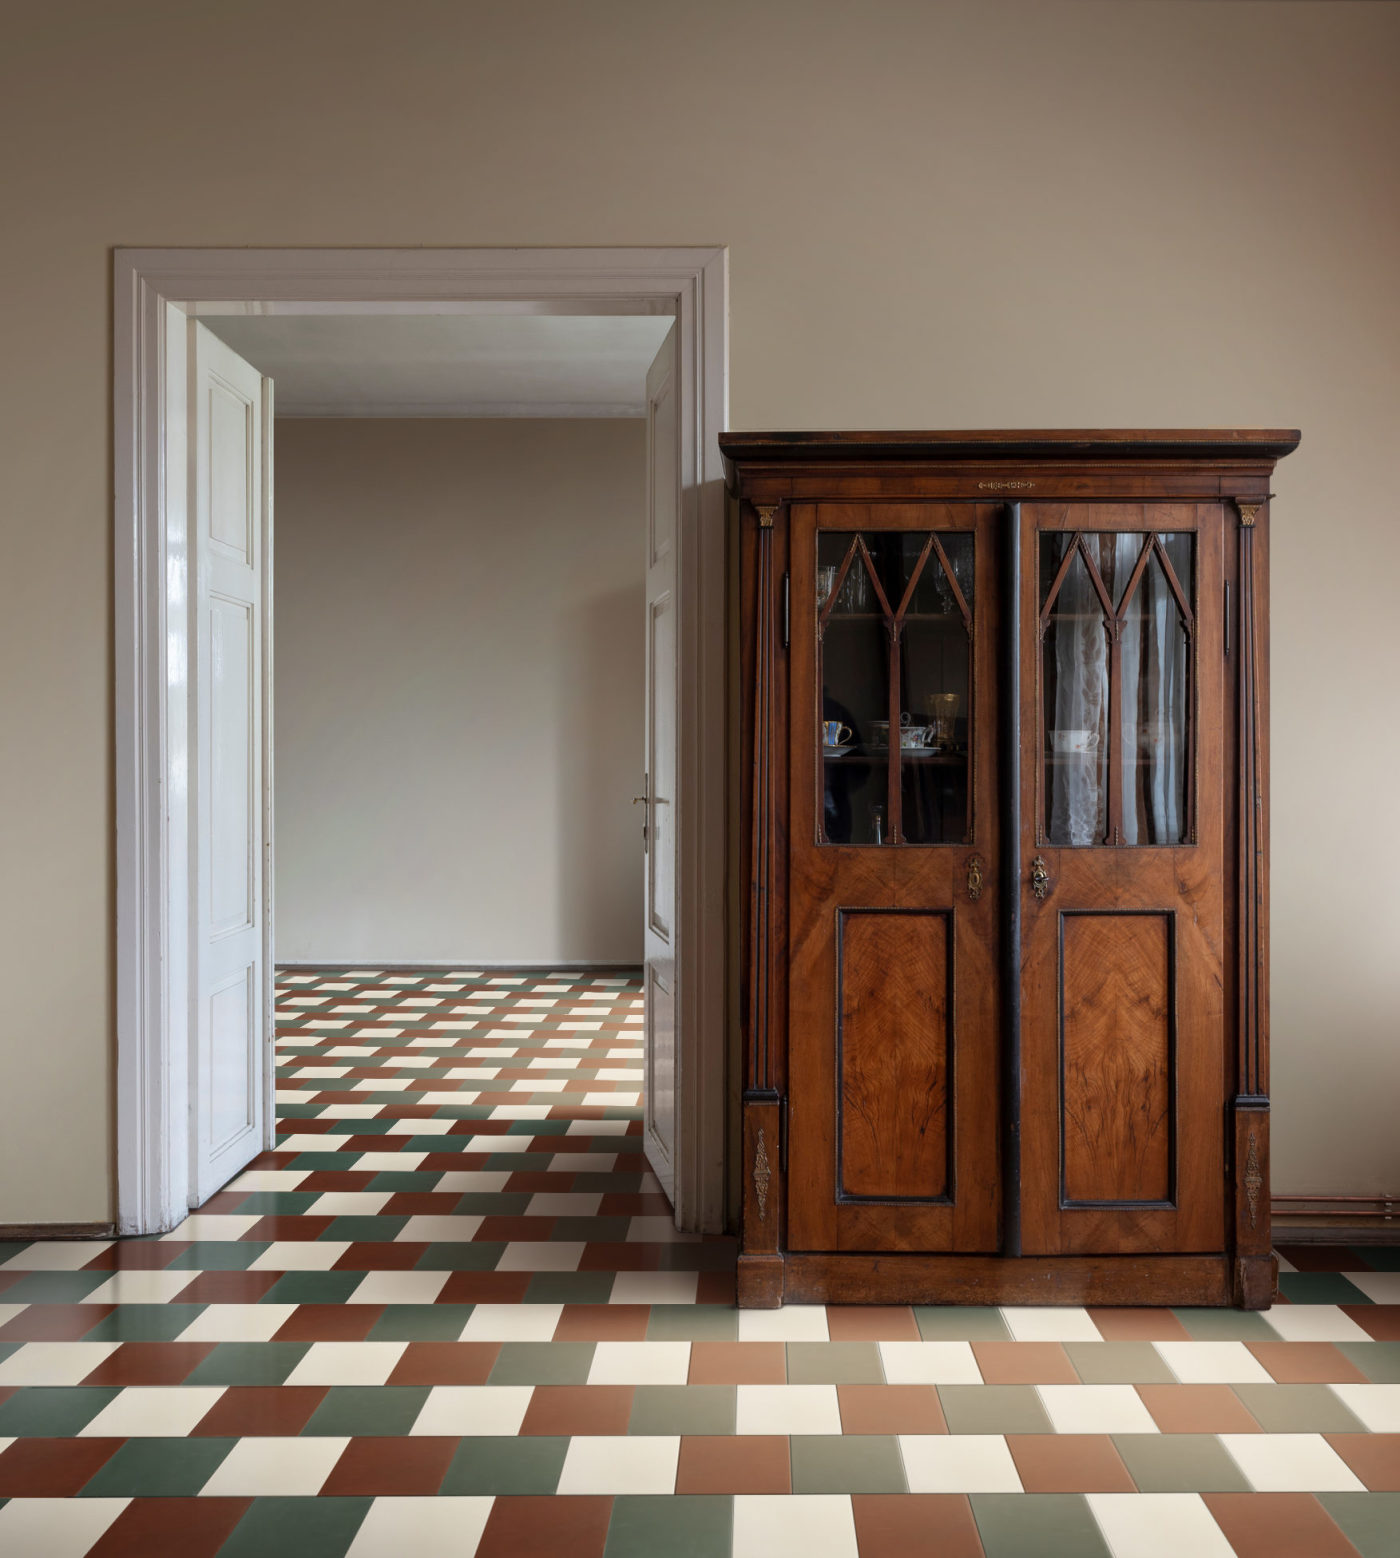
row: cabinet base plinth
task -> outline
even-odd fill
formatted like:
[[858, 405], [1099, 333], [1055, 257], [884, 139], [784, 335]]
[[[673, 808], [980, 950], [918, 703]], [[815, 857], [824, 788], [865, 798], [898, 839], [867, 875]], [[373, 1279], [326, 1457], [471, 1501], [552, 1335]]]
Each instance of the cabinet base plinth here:
[[1234, 1301], [1237, 1307], [1249, 1310], [1268, 1309], [1272, 1304], [1277, 1292], [1277, 1259], [1272, 1253], [1267, 1255], [1240, 1256], [1235, 1263]]
[[737, 1304], [739, 1308], [774, 1309], [781, 1307], [784, 1301], [784, 1258], [779, 1255], [742, 1255], [738, 1256], [736, 1276]]

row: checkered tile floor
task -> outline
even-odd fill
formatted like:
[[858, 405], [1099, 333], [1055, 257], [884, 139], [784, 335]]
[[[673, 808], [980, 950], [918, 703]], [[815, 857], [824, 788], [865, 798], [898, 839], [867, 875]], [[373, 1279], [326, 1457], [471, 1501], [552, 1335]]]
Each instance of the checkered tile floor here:
[[449, 1558], [1028, 1558], [1111, 1554], [1115, 1558], [1396, 1558], [1400, 1553], [1400, 1249], [1283, 1249], [1283, 1302], [1266, 1316], [1225, 1311], [798, 1307], [740, 1314], [733, 1307], [733, 1243], [680, 1237], [641, 1155], [639, 981], [566, 971], [544, 976], [355, 969], [284, 972], [279, 985], [279, 1144], [171, 1235], [152, 1240], [0, 1246], [0, 1552], [7, 1558]]

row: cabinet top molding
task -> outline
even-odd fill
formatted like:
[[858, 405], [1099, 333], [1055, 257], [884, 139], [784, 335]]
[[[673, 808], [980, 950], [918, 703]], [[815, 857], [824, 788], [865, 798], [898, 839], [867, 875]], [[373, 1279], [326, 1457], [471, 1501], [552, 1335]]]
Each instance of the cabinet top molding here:
[[1137, 463], [1250, 464], [1266, 469], [1299, 446], [1299, 430], [1223, 429], [1167, 430], [1118, 429], [1096, 430], [1000, 430], [814, 432], [810, 431], [726, 432], [718, 436], [728, 485], [733, 488], [739, 467], [796, 466], [842, 462], [1003, 464], [1012, 461], [1045, 464]]

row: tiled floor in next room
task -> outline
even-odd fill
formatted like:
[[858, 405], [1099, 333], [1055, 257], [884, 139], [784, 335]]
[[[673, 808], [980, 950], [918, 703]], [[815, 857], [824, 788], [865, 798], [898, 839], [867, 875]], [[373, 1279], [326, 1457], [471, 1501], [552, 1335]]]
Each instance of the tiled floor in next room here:
[[27, 1558], [789, 1558], [1396, 1558], [1400, 1553], [1400, 1249], [1283, 1249], [1283, 1302], [1267, 1315], [1191, 1310], [798, 1307], [740, 1314], [733, 1308], [732, 1243], [679, 1237], [640, 1153], [641, 1009], [637, 980], [564, 970], [526, 980], [479, 970], [323, 970], [280, 976], [278, 1146], [169, 1236], [152, 1240], [0, 1246], [0, 1555]]

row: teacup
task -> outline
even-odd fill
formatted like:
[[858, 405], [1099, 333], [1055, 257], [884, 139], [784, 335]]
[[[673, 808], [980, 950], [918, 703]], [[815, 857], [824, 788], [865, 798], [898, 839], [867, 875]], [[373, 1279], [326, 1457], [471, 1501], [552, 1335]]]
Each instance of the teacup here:
[[1096, 750], [1099, 742], [1098, 730], [1076, 729], [1056, 729], [1051, 732], [1053, 748], [1057, 753], [1082, 754]]
[[824, 745], [829, 748], [835, 748], [843, 746], [850, 742], [853, 736], [853, 732], [851, 728], [838, 720], [827, 720], [822, 723], [823, 741]]
[[928, 727], [923, 725], [907, 725], [900, 728], [900, 745], [903, 750], [923, 748], [927, 744]]

